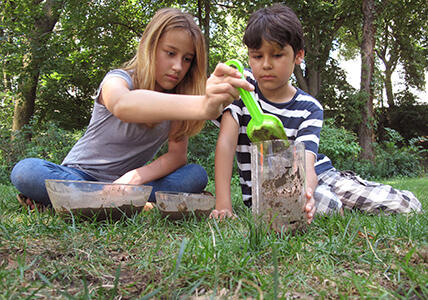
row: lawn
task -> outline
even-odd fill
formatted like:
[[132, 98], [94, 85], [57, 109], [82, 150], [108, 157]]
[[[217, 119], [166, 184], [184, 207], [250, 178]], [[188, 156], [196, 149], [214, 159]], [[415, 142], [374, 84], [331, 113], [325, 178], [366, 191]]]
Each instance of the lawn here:
[[262, 226], [255, 226], [251, 213], [241, 204], [239, 189], [236, 183], [233, 188], [235, 209], [239, 218], [218, 223], [214, 220], [190, 218], [174, 222], [164, 218], [155, 210], [117, 221], [96, 222], [83, 220], [65, 221], [51, 212], [30, 212], [20, 206], [15, 199], [16, 190], [10, 186], [0, 186], [0, 299], [148, 299], [152, 298], [173, 299], [211, 299], [215, 298], [234, 299], [297, 299], [355, 299], [370, 298], [401, 299], [428, 299], [428, 177], [422, 178], [389, 180], [385, 182], [398, 188], [412, 190], [423, 204], [424, 212], [420, 214], [383, 216], [370, 216], [356, 212], [346, 212], [344, 216], [318, 217], [305, 233], [295, 235], [271, 233]]

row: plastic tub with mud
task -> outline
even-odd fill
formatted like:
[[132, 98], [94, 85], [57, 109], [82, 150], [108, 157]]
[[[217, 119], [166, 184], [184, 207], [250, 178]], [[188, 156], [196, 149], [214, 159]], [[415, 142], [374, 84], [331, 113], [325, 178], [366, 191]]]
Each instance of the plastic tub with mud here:
[[125, 184], [116, 184], [103, 182], [65, 180], [51, 180], [49, 179], [45, 181], [46, 187], [51, 203], [57, 214], [68, 217], [72, 215], [81, 215], [87, 217], [102, 219], [110, 218], [117, 219], [126, 216], [131, 216], [143, 210], [152, 190], [152, 186]]
[[155, 193], [156, 197], [156, 206], [161, 212], [162, 216], [167, 217], [172, 220], [177, 220], [189, 216], [194, 215], [197, 217], [201, 217], [208, 216], [215, 207], [215, 198], [210, 192], [205, 192], [200, 194], [194, 193], [166, 192], [159, 191]]

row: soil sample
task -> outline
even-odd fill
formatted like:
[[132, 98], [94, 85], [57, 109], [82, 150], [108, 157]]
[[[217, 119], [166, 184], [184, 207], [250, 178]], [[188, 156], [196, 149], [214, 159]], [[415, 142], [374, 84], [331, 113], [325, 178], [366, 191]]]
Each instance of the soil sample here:
[[283, 140], [271, 140], [253, 144], [251, 145], [252, 194], [253, 213], [262, 217], [275, 232], [288, 231], [294, 232], [305, 228], [306, 224], [306, 215], [304, 212], [304, 206], [306, 202], [305, 191], [305, 149], [303, 143], [291, 143], [289, 147]]

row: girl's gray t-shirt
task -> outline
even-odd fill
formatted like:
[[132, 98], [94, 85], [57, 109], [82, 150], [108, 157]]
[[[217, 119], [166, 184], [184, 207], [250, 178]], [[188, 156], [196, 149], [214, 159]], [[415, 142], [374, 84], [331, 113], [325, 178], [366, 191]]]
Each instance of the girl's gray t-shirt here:
[[134, 89], [131, 77], [126, 71], [120, 69], [116, 69], [107, 73], [100, 85], [96, 95], [91, 119], [87, 129], [83, 137], [75, 144], [62, 163], [62, 165], [79, 169], [92, 176], [97, 180], [110, 182], [115, 180], [127, 172], [140, 167], [144, 165], [151, 160], [165, 141], [167, 141], [170, 128], [170, 121], [163, 121], [151, 128], [141, 124], [123, 122], [112, 114], [106, 107], [98, 102], [98, 98], [104, 82], [109, 78], [114, 77], [118, 77], [124, 79], [127, 83], [131, 91]]

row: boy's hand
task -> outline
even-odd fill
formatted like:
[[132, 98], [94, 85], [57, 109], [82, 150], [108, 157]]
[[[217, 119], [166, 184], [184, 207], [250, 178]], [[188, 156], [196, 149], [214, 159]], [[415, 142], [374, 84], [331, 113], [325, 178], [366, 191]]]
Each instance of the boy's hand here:
[[225, 218], [234, 218], [237, 216], [229, 209], [214, 209], [211, 213], [209, 217], [212, 218], [219, 219], [221, 220]]
[[237, 89], [239, 87], [249, 91], [254, 90], [254, 87], [244, 79], [241, 78], [241, 74], [237, 70], [222, 63], [219, 63], [207, 81], [205, 100], [203, 111], [207, 112], [206, 119], [216, 119], [222, 112], [224, 108], [235, 100], [239, 98], [239, 93]]
[[306, 204], [305, 205], [305, 210], [307, 218], [307, 223], [310, 224], [311, 224], [312, 221], [316, 211], [315, 201], [312, 194], [312, 190], [311, 188], [307, 188], [306, 196], [307, 200]]

